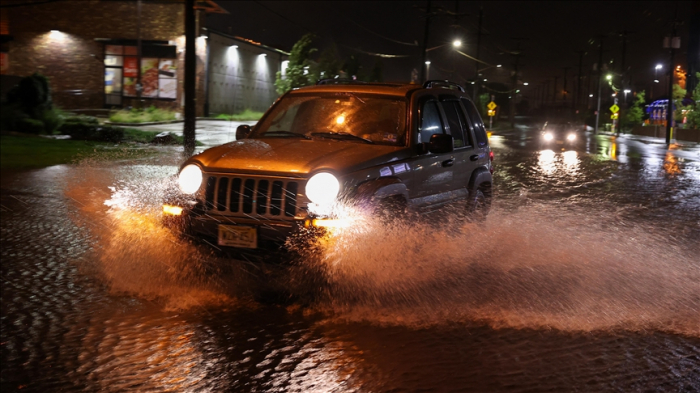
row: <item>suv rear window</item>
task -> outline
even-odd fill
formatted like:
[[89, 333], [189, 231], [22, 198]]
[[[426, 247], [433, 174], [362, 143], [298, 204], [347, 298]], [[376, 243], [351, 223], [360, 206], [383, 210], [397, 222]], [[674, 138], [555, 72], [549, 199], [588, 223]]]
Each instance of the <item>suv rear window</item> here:
[[485, 127], [477, 110], [473, 103], [469, 100], [462, 98], [462, 102], [466, 110], [469, 117], [474, 128], [475, 136], [478, 147], [483, 147], [487, 146], [488, 142], [487, 136], [485, 131]]
[[287, 95], [274, 106], [256, 128], [252, 138], [285, 137], [301, 134], [308, 136], [321, 133], [345, 133], [369, 140], [377, 144], [399, 146], [405, 145], [406, 127], [406, 112], [407, 102], [404, 98], [364, 94], [329, 94], [295, 94]]

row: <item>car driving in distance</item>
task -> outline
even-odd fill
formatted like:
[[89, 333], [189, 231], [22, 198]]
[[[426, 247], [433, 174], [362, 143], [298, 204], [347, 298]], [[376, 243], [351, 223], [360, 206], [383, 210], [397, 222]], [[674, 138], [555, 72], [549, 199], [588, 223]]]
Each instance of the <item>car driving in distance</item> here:
[[221, 248], [248, 249], [275, 249], [283, 245], [289, 236], [306, 228], [325, 229], [353, 225], [353, 215], [359, 210], [337, 208], [342, 205], [367, 208], [363, 212], [378, 216], [388, 208], [398, 216], [410, 212], [427, 213], [447, 205], [456, 206], [471, 217], [485, 218], [491, 205], [492, 191], [493, 156], [482, 120], [475, 106], [459, 85], [446, 81], [429, 81], [424, 84], [340, 83], [336, 80], [324, 80], [313, 86], [294, 89], [280, 97], [253, 128], [243, 124], [236, 131], [236, 141], [212, 148], [190, 158], [181, 165], [178, 176], [179, 191], [162, 206], [165, 219], [179, 221], [190, 235], [206, 239]]
[[581, 136], [581, 129], [568, 122], [546, 122], [543, 126], [540, 133], [540, 142], [545, 146], [553, 147], [558, 145], [571, 146], [578, 142]]

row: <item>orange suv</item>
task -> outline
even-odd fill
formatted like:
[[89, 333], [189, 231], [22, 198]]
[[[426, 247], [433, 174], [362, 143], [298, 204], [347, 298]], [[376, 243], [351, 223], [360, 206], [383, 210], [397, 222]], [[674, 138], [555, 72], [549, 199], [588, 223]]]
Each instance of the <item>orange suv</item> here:
[[181, 166], [178, 177], [179, 191], [163, 208], [168, 219], [182, 220], [187, 232], [197, 237], [209, 238], [219, 246], [246, 249], [278, 247], [299, 228], [319, 228], [352, 225], [352, 209], [338, 209], [338, 205], [391, 207], [397, 215], [410, 211], [423, 213], [456, 203], [468, 216], [485, 219], [491, 204], [493, 159], [483, 122], [476, 108], [461, 86], [447, 81], [429, 81], [424, 84], [340, 83], [336, 80], [325, 80], [314, 86], [295, 89], [281, 96], [254, 127], [240, 126], [236, 133], [236, 141], [212, 148], [190, 158]]

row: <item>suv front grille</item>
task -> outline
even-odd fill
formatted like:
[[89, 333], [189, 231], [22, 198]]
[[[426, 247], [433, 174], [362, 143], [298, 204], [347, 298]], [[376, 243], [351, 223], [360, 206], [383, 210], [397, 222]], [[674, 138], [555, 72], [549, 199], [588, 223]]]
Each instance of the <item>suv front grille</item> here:
[[228, 176], [210, 176], [206, 179], [205, 198], [205, 210], [214, 213], [245, 217], [263, 217], [283, 219], [287, 219], [295, 216], [297, 211], [297, 203], [298, 181], [283, 179], [264, 179]]

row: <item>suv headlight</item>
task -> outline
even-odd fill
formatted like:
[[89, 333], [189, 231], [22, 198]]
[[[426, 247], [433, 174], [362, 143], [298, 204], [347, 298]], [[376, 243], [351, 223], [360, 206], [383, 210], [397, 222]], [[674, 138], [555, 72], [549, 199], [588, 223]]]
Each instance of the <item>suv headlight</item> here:
[[340, 190], [340, 185], [338, 179], [333, 175], [326, 172], [322, 172], [311, 177], [308, 181], [305, 189], [306, 195], [311, 202], [320, 205], [326, 205], [334, 202]]
[[201, 169], [196, 165], [188, 165], [183, 168], [178, 177], [178, 181], [180, 189], [183, 193], [188, 194], [192, 194], [196, 192], [199, 188], [201, 184], [203, 178]]

